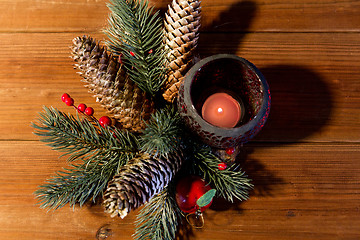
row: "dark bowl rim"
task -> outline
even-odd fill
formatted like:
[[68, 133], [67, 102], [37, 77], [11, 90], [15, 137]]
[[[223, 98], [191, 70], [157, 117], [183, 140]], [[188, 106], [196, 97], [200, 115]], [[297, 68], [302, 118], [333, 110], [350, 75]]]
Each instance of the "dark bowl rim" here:
[[[241, 133], [244, 133], [250, 130], [256, 125], [259, 120], [256, 118], [264, 116], [266, 112], [271, 100], [269, 86], [265, 78], [258, 68], [252, 63], [246, 59], [232, 54], [217, 54], [205, 58], [196, 63], [188, 72], [185, 76], [182, 84], [184, 84], [184, 102], [189, 106], [188, 111], [190, 111], [200, 125], [205, 127], [209, 131], [216, 133], [221, 132], [222, 135], [226, 135], [231, 136], [235, 134], [237, 135]], [[246, 65], [254, 72], [261, 83], [263, 92], [263, 99], [261, 107], [255, 117], [246, 123], [234, 128], [224, 128], [215, 126], [205, 121], [197, 111], [192, 101], [191, 95], [187, 98], [185, 94], [190, 92], [193, 78], [196, 72], [204, 65], [212, 61], [221, 59], [234, 59], [243, 63]], [[190, 99], [190, 104], [188, 100], [188, 99]]]

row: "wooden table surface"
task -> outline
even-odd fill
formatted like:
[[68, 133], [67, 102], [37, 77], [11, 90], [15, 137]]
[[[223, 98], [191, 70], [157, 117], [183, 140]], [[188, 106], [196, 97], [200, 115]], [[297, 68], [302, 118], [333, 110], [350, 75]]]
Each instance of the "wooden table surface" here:
[[[260, 134], [244, 146], [244, 168], [255, 184], [249, 202], [219, 203], [205, 212], [205, 227], [200, 230], [192, 230], [186, 239], [302, 239], [360, 239], [360, 1], [352, 0], [266, 0], [202, 0], [202, 25], [198, 50], [202, 57], [220, 53], [232, 53], [250, 60], [261, 70], [267, 79], [272, 93], [272, 108], [268, 122]], [[48, 212], [37, 207], [33, 193], [39, 185], [67, 163], [59, 154], [38, 141], [30, 125], [44, 105], [56, 107], [64, 111], [71, 111], [60, 100], [61, 93], [68, 92], [79, 102], [84, 102], [95, 107], [96, 115], [101, 116], [104, 112], [83, 86], [72, 65], [69, 47], [73, 38], [86, 33], [100, 40], [105, 39], [103, 32], [109, 12], [104, 0], [0, 0], [0, 91], [1, 95], [0, 114], [0, 239], [96, 239], [96, 233], [101, 228], [109, 230], [110, 235], [107, 239], [132, 239], [136, 211], [123, 220], [110, 218], [99, 205], [73, 209], [67, 206], [59, 210]], [[170, 0], [151, 0], [163, 12]]]

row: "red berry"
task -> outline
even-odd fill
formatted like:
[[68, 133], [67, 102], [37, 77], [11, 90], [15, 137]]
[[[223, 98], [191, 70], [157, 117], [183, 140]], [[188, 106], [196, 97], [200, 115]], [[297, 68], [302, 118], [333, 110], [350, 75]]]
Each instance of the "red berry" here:
[[[176, 201], [179, 207], [183, 212], [188, 213], [194, 213], [200, 208], [197, 204], [197, 200], [201, 197], [208, 191], [212, 188], [200, 177], [191, 175], [180, 179], [176, 186]], [[211, 201], [207, 206], [201, 207], [200, 211], [203, 211], [211, 205]]]
[[70, 95], [66, 93], [64, 93], [61, 98], [61, 99], [64, 103], [66, 99], [70, 98]]
[[92, 116], [94, 113], [94, 109], [91, 107], [87, 107], [85, 110], [85, 114], [89, 116]]
[[81, 103], [82, 104], [79, 104], [77, 108], [79, 112], [84, 113], [85, 109], [86, 111], [87, 106], [85, 104]]
[[65, 104], [68, 106], [73, 106], [74, 104], [74, 99], [70, 97], [65, 99]]
[[111, 126], [111, 122], [112, 122], [110, 118], [107, 116], [102, 116], [99, 120], [100, 125], [104, 127], [107, 126]]
[[223, 162], [222, 162], [218, 164], [218, 169], [221, 171], [226, 169], [227, 168], [227, 164]]
[[131, 51], [130, 50], [130, 55], [134, 57], [135, 57], [135, 53]]
[[153, 49], [150, 49], [148, 53], [151, 54], [153, 53]]
[[229, 148], [228, 148], [225, 150], [228, 155], [232, 155], [235, 151], [235, 147], [231, 147]]

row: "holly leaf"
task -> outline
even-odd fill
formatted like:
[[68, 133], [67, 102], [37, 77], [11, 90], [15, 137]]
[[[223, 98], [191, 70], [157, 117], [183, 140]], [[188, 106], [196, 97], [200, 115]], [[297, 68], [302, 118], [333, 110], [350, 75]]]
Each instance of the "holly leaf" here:
[[208, 191], [202, 196], [196, 201], [198, 202], [196, 202], [200, 209], [201, 208], [203, 207], [206, 206], [211, 203], [212, 200], [215, 195], [216, 191], [216, 189], [212, 189]]

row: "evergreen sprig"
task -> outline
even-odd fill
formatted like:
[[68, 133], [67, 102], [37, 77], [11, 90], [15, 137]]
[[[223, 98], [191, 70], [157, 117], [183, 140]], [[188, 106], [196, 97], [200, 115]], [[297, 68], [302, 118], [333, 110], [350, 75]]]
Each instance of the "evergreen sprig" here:
[[[136, 226], [134, 237], [137, 240], [154, 239], [152, 240], [163, 239], [175, 239], [177, 228], [182, 217], [181, 212], [178, 207], [174, 197], [175, 196], [173, 182], [172, 182], [166, 187], [160, 193], [152, 198], [141, 210], [137, 217]], [[157, 110], [152, 116], [139, 141], [141, 150], [152, 155], [156, 155], [168, 157], [176, 152], [182, 152], [183, 134], [183, 127], [180, 115], [175, 106], [168, 106], [164, 108]]]
[[240, 200], [247, 200], [249, 196], [249, 192], [253, 187], [251, 181], [244, 172], [240, 171], [233, 171], [232, 169], [218, 170], [218, 164], [222, 162], [218, 157], [214, 155], [209, 147], [202, 147], [195, 151], [194, 157], [197, 159], [197, 165], [204, 176], [204, 178], [208, 180], [210, 184], [212, 184], [216, 190], [217, 195], [222, 197], [228, 201], [233, 202], [234, 198]]
[[175, 235], [182, 215], [176, 204], [171, 187], [170, 185], [160, 193], [152, 198], [141, 210], [137, 217], [136, 224], [136, 230], [134, 236], [135, 240], [146, 240], [150, 239], [154, 240], [161, 239], [175, 239]]
[[153, 13], [154, 7], [149, 7], [148, 1], [144, 0], [111, 0], [108, 6], [111, 11], [108, 22], [110, 26], [104, 31], [110, 40], [106, 43], [112, 52], [119, 55], [123, 54], [127, 67], [130, 78], [143, 90], [153, 96], [159, 91], [165, 79], [165, 70], [164, 66], [165, 60], [165, 53], [163, 43], [162, 21], [159, 15], [159, 11]]
[[140, 139], [141, 150], [148, 153], [162, 156], [166, 156], [170, 153], [174, 151], [178, 151], [181, 143], [183, 130], [183, 126], [181, 124], [181, 119], [180, 115], [174, 106], [168, 106], [167, 108], [161, 109], [157, 111], [152, 115], [150, 120], [143, 132], [143, 134]]
[[69, 203], [70, 206], [74, 206], [78, 203], [81, 207], [88, 200], [95, 202], [97, 197], [101, 195], [103, 191], [106, 187], [108, 182], [116, 173], [121, 162], [118, 158], [113, 158], [104, 163], [99, 163], [102, 161], [92, 161], [91, 164], [74, 165], [70, 168], [57, 172], [56, 175], [45, 184], [41, 185], [35, 192], [36, 197], [39, 201], [40, 208], [58, 209]]
[[59, 151], [66, 152], [62, 155], [68, 155], [68, 161], [72, 162], [76, 160], [78, 164], [71, 164], [71, 167], [59, 172], [50, 180], [39, 188], [35, 193], [39, 201], [40, 206], [44, 208], [57, 209], [68, 203], [71, 205], [78, 203], [82, 205], [90, 198], [94, 201], [106, 186], [108, 181], [117, 173], [119, 168], [127, 163], [135, 154], [138, 150], [138, 141], [136, 137], [129, 132], [109, 127], [101, 127], [98, 122], [93, 122], [66, 114], [54, 108], [50, 108], [44, 107], [44, 112], [41, 113], [37, 124], [33, 123], [32, 126], [36, 129], [35, 134], [42, 137], [41, 141], [45, 142], [54, 149]]
[[39, 114], [38, 123], [32, 123], [32, 127], [35, 128], [34, 134], [43, 138], [39, 139], [55, 150], [66, 152], [61, 156], [70, 155], [67, 161], [84, 160], [94, 158], [98, 155], [105, 157], [113, 152], [124, 153], [132, 153], [138, 151], [138, 145], [137, 138], [129, 132], [120, 130], [116, 128], [103, 127], [97, 122], [92, 122], [86, 119], [87, 118], [81, 119], [72, 115], [64, 113], [54, 108], [50, 108], [44, 107], [44, 111]]

